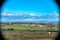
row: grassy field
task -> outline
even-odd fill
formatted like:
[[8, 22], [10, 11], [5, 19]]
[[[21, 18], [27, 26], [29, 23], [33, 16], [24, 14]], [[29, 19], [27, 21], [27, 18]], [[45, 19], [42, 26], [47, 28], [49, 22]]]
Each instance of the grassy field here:
[[42, 28], [37, 27], [33, 28], [35, 27], [19, 27], [15, 26], [17, 27], [3, 27], [1, 28], [7, 30], [9, 28], [13, 28], [15, 30], [47, 30], [47, 28], [40, 27]]
[[43, 39], [48, 40], [52, 40], [57, 36], [56, 32], [53, 32], [49, 34], [48, 32], [40, 32], [34, 31], [36, 32], [26, 31], [5, 31], [3, 32], [4, 34], [4, 38], [7, 40], [45, 40]]
[[[38, 26], [32, 26], [31, 24], [30, 26], [28, 25], [28, 26], [25, 26], [20, 24], [7, 25], [7, 24], [1, 25], [2, 32], [4, 37], [6, 40], [54, 40], [54, 39], [57, 36], [58, 33], [57, 32], [53, 32], [53, 31], [57, 31], [59, 30], [57, 26], [56, 27], [38, 27]], [[52, 33], [50, 31], [52, 31]], [[50, 33], [49, 33], [50, 32]]]
[[28, 26], [24, 25], [26, 26], [19, 24], [21, 25], [17, 24], [12, 24], [14, 25], [3, 25], [0, 27], [4, 30], [10, 29], [17, 30], [46, 30], [44, 31], [50, 30], [51, 31], [55, 31], [59, 30], [58, 27], [45, 27], [41, 26], [43, 27], [33, 26], [32, 25]]

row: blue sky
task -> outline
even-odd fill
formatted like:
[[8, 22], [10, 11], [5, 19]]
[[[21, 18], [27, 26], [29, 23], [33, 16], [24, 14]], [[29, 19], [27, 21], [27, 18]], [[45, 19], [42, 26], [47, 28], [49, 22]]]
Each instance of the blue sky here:
[[[58, 8], [56, 4], [53, 0], [10, 0], [6, 1], [3, 5], [2, 10], [1, 16], [2, 14], [2, 20], [1, 21], [59, 21], [58, 16], [59, 16], [58, 13]], [[54, 19], [55, 19], [56, 20], [54, 20]]]

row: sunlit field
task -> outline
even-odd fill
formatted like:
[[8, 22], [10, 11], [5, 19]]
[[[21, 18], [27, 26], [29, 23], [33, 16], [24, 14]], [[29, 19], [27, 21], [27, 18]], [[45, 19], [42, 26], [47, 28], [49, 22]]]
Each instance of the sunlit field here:
[[54, 24], [1, 24], [1, 28], [2, 32], [3, 35], [6, 40], [55, 40], [55, 37], [57, 37], [58, 33], [57, 33], [59, 29], [58, 30], [58, 25]]

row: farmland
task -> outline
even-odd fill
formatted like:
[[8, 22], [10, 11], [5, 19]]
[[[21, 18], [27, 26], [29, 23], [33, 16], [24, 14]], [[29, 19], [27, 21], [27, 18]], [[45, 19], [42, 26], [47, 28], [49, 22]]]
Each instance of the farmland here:
[[1, 27], [3, 35], [6, 40], [54, 40], [54, 38], [58, 35], [57, 31], [59, 30], [58, 27], [58, 25], [45, 24], [1, 24]]

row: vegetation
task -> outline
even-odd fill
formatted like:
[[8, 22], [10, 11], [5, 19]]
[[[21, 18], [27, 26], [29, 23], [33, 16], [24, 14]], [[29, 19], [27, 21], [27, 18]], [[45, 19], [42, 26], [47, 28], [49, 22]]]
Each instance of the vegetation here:
[[51, 25], [47, 24], [42, 24], [44, 25], [40, 24], [36, 24], [30, 23], [32, 24], [1, 24], [1, 28], [4, 35], [4, 38], [7, 40], [51, 40], [55, 38], [53, 37], [56, 37], [58, 33], [56, 32], [59, 31], [58, 26], [59, 25], [53, 25], [49, 24]]

